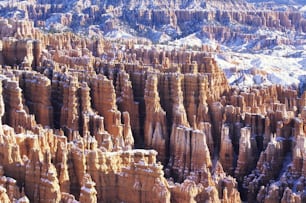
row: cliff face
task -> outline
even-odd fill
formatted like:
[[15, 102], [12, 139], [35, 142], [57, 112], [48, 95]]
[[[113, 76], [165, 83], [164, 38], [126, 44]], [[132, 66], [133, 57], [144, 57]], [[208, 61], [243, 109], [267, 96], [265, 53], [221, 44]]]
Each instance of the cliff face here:
[[[37, 42], [39, 49], [32, 46], [16, 46], [21, 39], [9, 37], [1, 52], [2, 60], [0, 94], [0, 116], [2, 120], [0, 127], [0, 199], [4, 201], [35, 202], [138, 202], [217, 202], [264, 201], [269, 202], [293, 200], [297, 202], [305, 200], [305, 190], [306, 160], [305, 155], [306, 93], [299, 98], [296, 91], [280, 86], [257, 87], [241, 89], [229, 86], [224, 74], [218, 67], [214, 59], [204, 52], [169, 51], [156, 48], [152, 49], [135, 48], [133, 43], [126, 45], [126, 51], [119, 50], [104, 40], [91, 39], [68, 33], [50, 35], [34, 29], [31, 35], [31, 42]], [[13, 49], [20, 50], [20, 61], [12, 63], [13, 56], [9, 54]], [[19, 24], [17, 29], [28, 30]], [[25, 61], [31, 59], [31, 64]], [[27, 47], [30, 51], [24, 51]]]

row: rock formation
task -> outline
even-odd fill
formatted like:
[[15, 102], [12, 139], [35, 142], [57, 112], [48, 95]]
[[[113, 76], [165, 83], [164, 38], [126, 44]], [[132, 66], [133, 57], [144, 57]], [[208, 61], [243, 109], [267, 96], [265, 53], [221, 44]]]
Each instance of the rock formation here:
[[[2, 44], [0, 78], [0, 201], [5, 202], [192, 202], [291, 202], [305, 202], [306, 149], [306, 94], [299, 95], [296, 90], [277, 85], [242, 88], [229, 85], [224, 74], [219, 68], [214, 58], [207, 52], [182, 49], [168, 50], [153, 46], [150, 50], [133, 42], [111, 43], [104, 39], [76, 35], [70, 32], [52, 34], [43, 32], [33, 26], [32, 21], [0, 20], [2, 27], [0, 34]], [[303, 17], [290, 13], [277, 14], [248, 12], [241, 14], [233, 11], [215, 12], [200, 11], [191, 13], [182, 9], [174, 12], [162, 8], [159, 12], [134, 10], [123, 15], [118, 8], [112, 6], [101, 0], [100, 5], [105, 11], [144, 23], [153, 17], [155, 26], [166, 22], [173, 26], [179, 26], [188, 19], [214, 18], [223, 23], [237, 21], [248, 24], [265, 25], [276, 29], [289, 28], [303, 30]], [[51, 12], [64, 10], [59, 1], [52, 5], [48, 1], [41, 7], [26, 6], [19, 9], [27, 11], [23, 14], [36, 19], [34, 24], [39, 25]], [[101, 9], [92, 5], [87, 11], [95, 16], [79, 15], [80, 24], [96, 20], [101, 17]], [[213, 4], [209, 0], [205, 5], [198, 1], [170, 1], [171, 7], [178, 8], [178, 2], [184, 9], [193, 4], [205, 7]], [[203, 34], [212, 33], [226, 41], [232, 38], [223, 29], [203, 28]], [[75, 23], [68, 12], [58, 18], [66, 27]], [[126, 1], [134, 6], [136, 1]], [[169, 6], [159, 3], [160, 8]], [[149, 1], [138, 1], [145, 4]]]
[[160, 104], [160, 98], [158, 94], [158, 88], [157, 90], [158, 81], [156, 75], [150, 75], [147, 80], [146, 84], [145, 93], [146, 117], [144, 131], [144, 142], [146, 146], [155, 149], [158, 153], [158, 159], [165, 163], [167, 158], [167, 147], [169, 140], [167, 129], [166, 112], [162, 108]]

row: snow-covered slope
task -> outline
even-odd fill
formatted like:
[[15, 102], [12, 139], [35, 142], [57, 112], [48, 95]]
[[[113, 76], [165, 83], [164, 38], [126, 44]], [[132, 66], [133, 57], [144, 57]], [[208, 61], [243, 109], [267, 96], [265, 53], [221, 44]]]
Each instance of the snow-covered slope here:
[[215, 57], [219, 65], [225, 72], [230, 84], [241, 86], [260, 85], [280, 84], [297, 88], [301, 85], [300, 82], [305, 83], [306, 71], [306, 59], [305, 55], [298, 57], [286, 57], [278, 56], [279, 52], [278, 51], [277, 55], [256, 54], [240, 53], [229, 53], [217, 54]]

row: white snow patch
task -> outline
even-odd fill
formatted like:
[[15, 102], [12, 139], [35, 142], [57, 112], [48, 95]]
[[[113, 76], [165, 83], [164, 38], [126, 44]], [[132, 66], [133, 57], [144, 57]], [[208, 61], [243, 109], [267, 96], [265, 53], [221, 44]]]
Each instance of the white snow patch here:
[[211, 46], [214, 50], [215, 49], [217, 48], [217, 44], [215, 40], [211, 40], [203, 36], [201, 36], [197, 33], [193, 33], [195, 34], [188, 35], [187, 37], [182, 38], [173, 41], [169, 44], [178, 47], [200, 47], [204, 44]]
[[[230, 83], [234, 83], [242, 85], [256, 85], [260, 84], [264, 85], [275, 84], [281, 84], [287, 86], [292, 86], [297, 87], [301, 81], [299, 78], [302, 75], [306, 75], [306, 57], [290, 57], [292, 58], [285, 57], [280, 53], [271, 55], [259, 54], [233, 53], [235, 52], [223, 52], [225, 53], [218, 54], [215, 58], [219, 66], [224, 70], [229, 82]], [[280, 52], [284, 52], [281, 49]]]
[[134, 38], [133, 36], [121, 30], [114, 30], [109, 32], [105, 35], [105, 39], [106, 38], [110, 40], [112, 40], [123, 39], [121, 38], [127, 39]]

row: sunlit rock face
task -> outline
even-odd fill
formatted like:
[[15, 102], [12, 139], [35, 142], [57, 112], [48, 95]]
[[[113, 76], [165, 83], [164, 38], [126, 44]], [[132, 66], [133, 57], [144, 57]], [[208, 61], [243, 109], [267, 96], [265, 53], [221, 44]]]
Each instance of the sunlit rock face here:
[[[0, 202], [161, 202], [305, 202], [306, 150], [306, 94], [280, 85], [258, 86], [243, 88], [229, 85], [225, 75], [212, 55], [211, 47], [205, 46], [195, 52], [181, 47], [172, 50], [158, 47], [144, 41], [111, 42], [99, 36], [93, 37], [78, 35], [72, 32], [46, 33], [35, 26], [53, 12], [67, 9], [62, 2], [46, 2], [42, 4], [32, 1], [27, 4], [15, 4], [26, 15], [37, 20], [1, 19], [0, 82]], [[151, 8], [155, 11], [136, 21], [151, 21], [152, 15], [157, 26], [168, 19], [170, 24], [177, 26], [185, 20], [204, 15], [218, 17], [213, 8], [224, 5], [218, 1], [193, 1], [157, 1], [149, 5], [149, 1], [127, 1], [136, 8], [123, 16], [129, 18], [143, 6]], [[233, 11], [218, 13], [220, 19], [239, 20], [244, 23], [254, 23], [277, 29], [303, 29], [303, 18], [289, 14], [256, 13], [260, 18], [253, 18], [253, 12], [238, 14]], [[82, 16], [81, 24], [101, 17], [100, 9], [108, 10], [119, 15], [126, 4], [116, 0], [112, 8], [107, 1], [99, 1], [100, 7], [95, 7], [91, 1], [75, 2], [74, 6], [83, 12], [83, 6], [90, 7], [88, 16]], [[210, 33], [212, 38], [221, 37], [224, 42], [234, 36], [221, 29], [206, 27], [201, 31]], [[67, 26], [73, 23], [73, 17], [66, 13], [59, 24]], [[245, 8], [251, 9], [248, 4], [239, 4], [231, 1], [225, 7], [232, 6], [238, 9]], [[207, 9], [214, 14], [192, 11], [193, 7]], [[168, 8], [178, 9], [171, 12]]]

